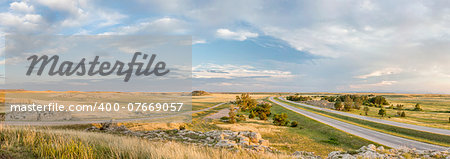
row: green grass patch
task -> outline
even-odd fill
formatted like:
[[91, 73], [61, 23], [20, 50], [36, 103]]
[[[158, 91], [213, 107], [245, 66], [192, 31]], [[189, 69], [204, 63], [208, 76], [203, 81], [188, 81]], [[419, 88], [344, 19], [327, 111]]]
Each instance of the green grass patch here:
[[272, 102], [272, 106], [271, 110], [272, 114], [277, 113], [277, 114], [282, 113], [287, 113], [289, 121], [296, 121], [299, 123], [298, 127], [290, 128], [289, 131], [303, 135], [304, 135], [318, 142], [325, 143], [336, 146], [341, 147], [345, 149], [356, 149], [369, 144], [373, 144], [380, 145], [359, 137], [343, 132], [332, 127], [309, 118], [287, 109]]

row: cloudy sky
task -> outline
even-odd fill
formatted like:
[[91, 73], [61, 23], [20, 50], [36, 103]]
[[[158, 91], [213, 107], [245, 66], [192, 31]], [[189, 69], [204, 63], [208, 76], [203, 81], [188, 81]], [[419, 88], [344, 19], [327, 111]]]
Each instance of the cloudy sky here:
[[[12, 33], [29, 34], [99, 35], [192, 35], [193, 88], [210, 91], [245, 91], [334, 92], [395, 92], [418, 93], [450, 93], [450, 1], [381, 0], [373, 1], [366, 0], [318, 1], [251, 1], [228, 0], [224, 1], [172, 1], [168, 3], [162, 0], [152, 1], [91, 1], [83, 0], [77, 1], [61, 0], [13, 1], [0, 1], [0, 40], [4, 41], [4, 36]], [[0, 58], [0, 66], [5, 64], [4, 59]], [[0, 79], [5, 76], [0, 71]]]

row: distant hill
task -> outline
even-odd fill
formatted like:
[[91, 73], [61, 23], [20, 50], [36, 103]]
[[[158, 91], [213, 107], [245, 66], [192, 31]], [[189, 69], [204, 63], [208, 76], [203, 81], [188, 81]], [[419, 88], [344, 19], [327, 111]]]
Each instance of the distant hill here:
[[201, 96], [207, 95], [211, 94], [205, 91], [195, 90], [197, 91], [192, 91], [191, 95], [194, 96]]

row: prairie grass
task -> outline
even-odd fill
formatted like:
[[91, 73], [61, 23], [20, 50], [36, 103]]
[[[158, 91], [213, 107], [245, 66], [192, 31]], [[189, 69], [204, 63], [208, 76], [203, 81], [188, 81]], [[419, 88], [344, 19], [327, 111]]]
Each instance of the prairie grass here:
[[6, 156], [24, 158], [36, 158], [34, 157], [44, 158], [134, 158], [203, 158], [207, 159], [212, 158], [228, 158], [232, 159], [249, 158], [288, 158], [289, 156], [283, 154], [261, 153], [254, 153], [242, 150], [230, 151], [230, 150], [191, 145], [174, 142], [158, 142], [150, 141], [137, 137], [121, 136], [110, 134], [69, 130], [39, 129], [28, 127], [0, 127], [0, 148], [1, 146], [0, 156]]

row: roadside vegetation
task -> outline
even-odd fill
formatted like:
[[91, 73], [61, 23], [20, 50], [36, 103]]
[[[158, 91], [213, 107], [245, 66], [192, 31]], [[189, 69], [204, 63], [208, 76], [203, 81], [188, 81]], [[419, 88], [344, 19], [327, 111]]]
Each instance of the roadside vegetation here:
[[[404, 128], [389, 125], [368, 121], [355, 118], [341, 115], [333, 113], [315, 109], [310, 108], [295, 104], [290, 103], [277, 99], [275, 100], [297, 107], [310, 111], [326, 115], [340, 119], [345, 121], [350, 122], [364, 126], [394, 135], [408, 138], [417, 140], [434, 144], [446, 146], [450, 146], [450, 138], [445, 135], [435, 134], [427, 132], [420, 131]], [[381, 107], [378, 112], [379, 115], [385, 115], [385, 110]]]

